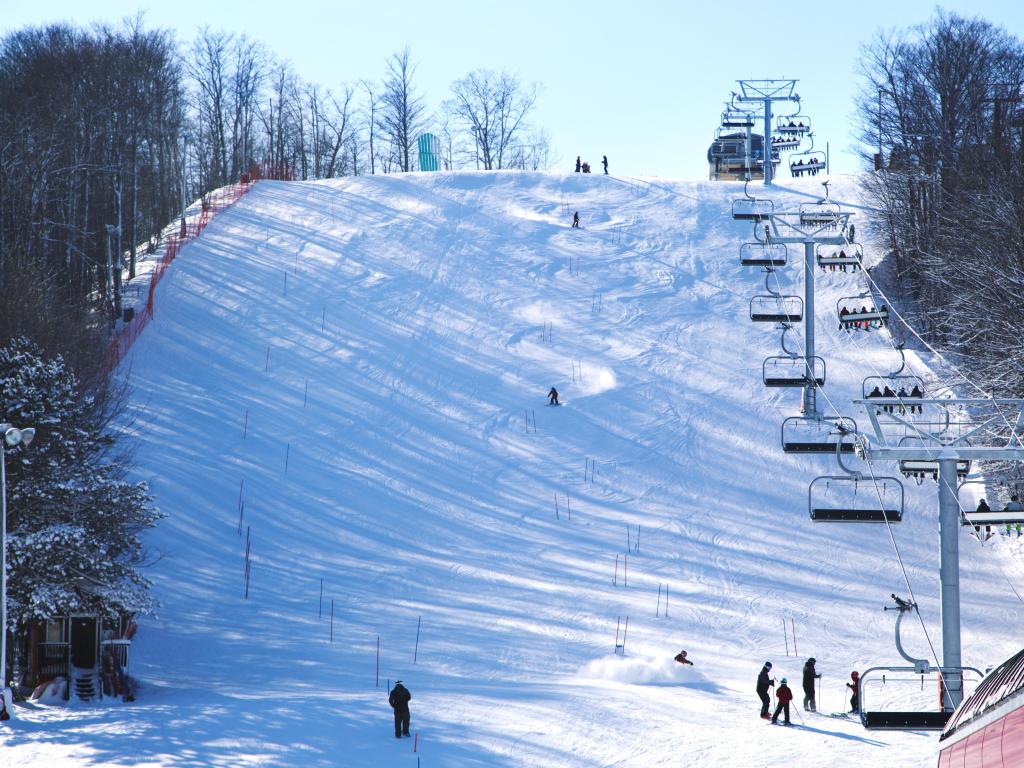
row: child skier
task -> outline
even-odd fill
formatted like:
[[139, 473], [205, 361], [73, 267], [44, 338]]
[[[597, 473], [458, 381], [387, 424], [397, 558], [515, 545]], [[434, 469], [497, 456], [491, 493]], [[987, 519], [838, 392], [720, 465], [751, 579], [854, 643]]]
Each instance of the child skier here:
[[778, 703], [771, 721], [774, 725], [777, 723], [780, 712], [784, 712], [786, 725], [790, 725], [790, 710], [789, 705], [793, 698], [793, 693], [787, 684], [787, 680], [784, 676], [776, 691]]
[[852, 693], [850, 703], [851, 706], [850, 713], [855, 714], [859, 714], [859, 673], [856, 671], [851, 671], [851, 682], [846, 683], [846, 686], [851, 689]]

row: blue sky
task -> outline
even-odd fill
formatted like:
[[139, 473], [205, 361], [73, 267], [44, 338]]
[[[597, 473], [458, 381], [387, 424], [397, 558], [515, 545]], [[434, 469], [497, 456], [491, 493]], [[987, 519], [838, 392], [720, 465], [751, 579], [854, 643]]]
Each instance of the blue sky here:
[[[881, 29], [903, 28], [929, 20], [938, 6], [927, 0], [865, 0], [855, 3], [748, 2], [712, 3], [589, 0], [585, 2], [520, 1], [515, 3], [434, 1], [258, 3], [227, 0], [221, 2], [105, 0], [85, 4], [77, 0], [0, 0], [0, 22], [4, 31], [61, 20], [85, 25], [96, 20], [114, 24], [143, 10], [148, 27], [173, 27], [182, 42], [189, 41], [201, 25], [238, 32], [265, 43], [279, 58], [290, 60], [300, 78], [326, 86], [382, 77], [387, 56], [409, 44], [418, 67], [416, 80], [432, 109], [448, 96], [450, 83], [476, 68], [505, 69], [544, 86], [533, 121], [548, 130], [562, 167], [571, 168], [577, 153], [596, 166], [607, 153], [613, 173], [698, 179], [706, 177], [706, 156], [723, 104], [739, 78], [794, 78], [805, 112], [812, 118], [819, 148], [828, 142], [834, 172], [858, 170], [853, 153], [853, 100], [859, 85], [857, 66], [860, 45]], [[1002, 0], [955, 0], [940, 7], [967, 16], [978, 16], [1024, 38], [1024, 14], [1019, 3]], [[786, 10], [768, 15], [765, 8]]]

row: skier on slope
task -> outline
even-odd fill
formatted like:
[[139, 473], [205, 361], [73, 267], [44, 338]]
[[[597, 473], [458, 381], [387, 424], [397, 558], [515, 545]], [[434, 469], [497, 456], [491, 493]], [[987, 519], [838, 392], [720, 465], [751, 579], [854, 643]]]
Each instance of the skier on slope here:
[[604, 175], [608, 175], [608, 160], [606, 155], [602, 155], [602, 162], [604, 171]]
[[763, 719], [769, 719], [768, 711], [770, 704], [770, 698], [768, 694], [768, 689], [776, 684], [770, 676], [770, 671], [772, 667], [771, 662], [765, 662], [757, 678], [756, 691], [761, 701], [762, 706], [760, 716]]
[[802, 684], [804, 693], [803, 706], [805, 711], [816, 711], [815, 680], [821, 677], [821, 674], [816, 672], [815, 666], [816, 662], [815, 658], [811, 657], [807, 661], [804, 666]]
[[558, 393], [556, 388], [552, 387], [548, 393], [549, 401], [549, 405], [553, 405], [555, 406], [559, 405], [558, 398]]
[[389, 703], [394, 711], [395, 738], [400, 738], [403, 736], [409, 737], [410, 717], [409, 701], [411, 700], [411, 693], [403, 685], [401, 680], [397, 680], [396, 683], [389, 696]]
[[776, 725], [780, 713], [784, 712], [786, 725], [790, 725], [790, 709], [789, 705], [793, 698], [793, 694], [787, 683], [787, 678], [783, 677], [776, 691], [777, 699], [778, 703], [771, 722]]
[[579, 214], [576, 210], [573, 215], [572, 228], [579, 228]]
[[850, 688], [852, 692], [850, 702], [851, 708], [850, 713], [855, 714], [859, 713], [859, 673], [856, 671], [851, 671], [851, 682], [846, 683], [846, 687]]
[[687, 659], [687, 651], [681, 650], [674, 658], [675, 661], [681, 664], [693, 666], [693, 662]]

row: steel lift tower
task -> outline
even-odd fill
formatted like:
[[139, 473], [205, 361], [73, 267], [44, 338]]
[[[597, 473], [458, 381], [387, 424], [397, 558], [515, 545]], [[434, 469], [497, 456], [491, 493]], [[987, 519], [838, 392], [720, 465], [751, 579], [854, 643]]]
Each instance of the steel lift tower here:
[[801, 97], [794, 92], [797, 80], [783, 79], [769, 79], [765, 80], [739, 80], [740, 93], [735, 96], [734, 101], [741, 103], [755, 103], [760, 104], [763, 111], [764, 127], [763, 141], [764, 161], [764, 184], [767, 186], [772, 184], [774, 173], [771, 152], [771, 138], [772, 103], [779, 101], [789, 101], [799, 103]]

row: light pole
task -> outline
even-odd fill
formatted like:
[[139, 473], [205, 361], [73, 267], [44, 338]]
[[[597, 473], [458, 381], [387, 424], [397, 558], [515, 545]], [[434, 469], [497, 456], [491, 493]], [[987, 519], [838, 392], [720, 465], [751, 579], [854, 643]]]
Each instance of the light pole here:
[[35, 428], [19, 429], [8, 423], [2, 423], [0, 427], [4, 439], [0, 442], [0, 550], [0, 603], [2, 603], [2, 621], [0, 627], [2, 634], [0, 641], [0, 682], [2, 686], [3, 705], [0, 711], [0, 719], [9, 719], [13, 701], [10, 689], [7, 684], [6, 650], [7, 646], [7, 602], [6, 545], [7, 523], [5, 454], [7, 447], [15, 447], [19, 445], [29, 445], [35, 437]]

